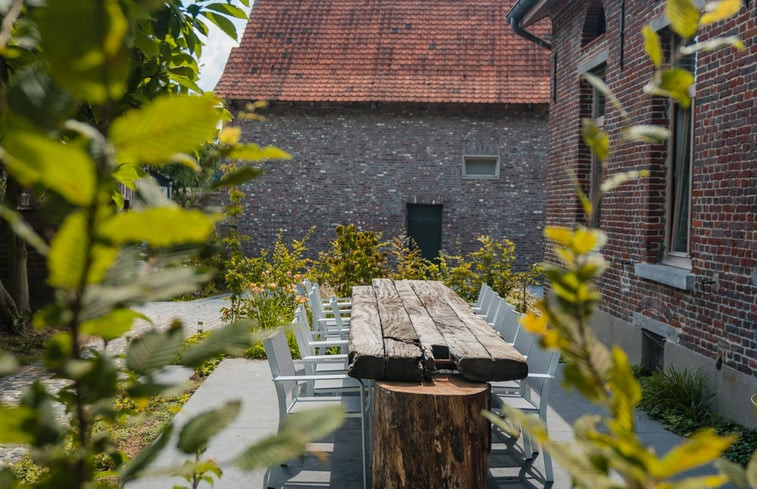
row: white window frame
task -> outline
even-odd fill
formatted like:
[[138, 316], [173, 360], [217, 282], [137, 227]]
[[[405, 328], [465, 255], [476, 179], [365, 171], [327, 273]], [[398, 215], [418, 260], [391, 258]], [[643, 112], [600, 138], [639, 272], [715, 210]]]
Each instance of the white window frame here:
[[[465, 154], [462, 158], [462, 177], [465, 179], [488, 179], [492, 180], [499, 179], [500, 173], [500, 158], [498, 155], [484, 154]], [[494, 165], [494, 174], [467, 174], [467, 164], [468, 160], [486, 160], [493, 161]]]

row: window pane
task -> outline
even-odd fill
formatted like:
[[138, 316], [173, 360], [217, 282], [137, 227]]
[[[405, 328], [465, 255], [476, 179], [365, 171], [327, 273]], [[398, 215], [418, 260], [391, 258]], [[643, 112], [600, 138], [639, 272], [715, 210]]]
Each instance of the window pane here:
[[688, 253], [689, 215], [690, 186], [691, 134], [690, 110], [684, 110], [676, 105], [675, 110], [673, 165], [672, 200], [673, 205], [670, 250], [673, 252]]
[[497, 159], [471, 158], [466, 158], [464, 163], [465, 165], [465, 176], [489, 176], [491, 177], [496, 176], [497, 163]]

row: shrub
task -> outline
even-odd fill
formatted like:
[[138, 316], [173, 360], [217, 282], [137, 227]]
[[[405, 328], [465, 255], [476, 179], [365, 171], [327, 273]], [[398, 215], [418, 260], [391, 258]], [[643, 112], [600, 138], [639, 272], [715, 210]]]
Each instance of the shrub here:
[[643, 396], [640, 406], [654, 419], [660, 420], [666, 426], [680, 433], [689, 434], [701, 426], [705, 426], [712, 416], [708, 401], [714, 395], [707, 386], [706, 375], [701, 369], [691, 370], [686, 369], [678, 370], [672, 367], [665, 370], [654, 371], [650, 376], [639, 379], [643, 390]]
[[368, 284], [374, 278], [381, 277], [386, 273], [385, 268], [387, 254], [384, 250], [386, 243], [381, 242], [381, 233], [369, 231], [358, 231], [354, 224], [345, 225], [339, 225], [335, 227], [336, 239], [331, 242], [331, 249], [327, 252], [319, 254], [320, 266], [317, 272], [318, 280], [332, 286], [338, 295], [346, 296], [350, 294], [353, 285]]

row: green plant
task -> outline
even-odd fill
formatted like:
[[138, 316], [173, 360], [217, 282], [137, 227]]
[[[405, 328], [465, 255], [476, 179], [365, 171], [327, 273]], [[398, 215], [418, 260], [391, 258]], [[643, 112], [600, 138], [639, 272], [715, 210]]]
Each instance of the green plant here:
[[354, 223], [346, 226], [341, 225], [335, 226], [336, 239], [332, 241], [330, 251], [320, 254], [321, 267], [318, 273], [318, 280], [332, 286], [338, 295], [345, 296], [350, 295], [352, 285], [368, 284], [374, 278], [383, 276], [386, 272], [384, 268], [388, 254], [383, 250], [387, 245], [381, 242], [381, 233], [366, 231], [358, 231]]
[[640, 405], [652, 418], [662, 421], [666, 426], [674, 428], [676, 432], [687, 435], [699, 428], [707, 425], [712, 416], [708, 401], [714, 394], [707, 386], [706, 376], [702, 370], [677, 370], [671, 367], [665, 370], [659, 370], [646, 377], [642, 377], [640, 381], [643, 391], [643, 397]]
[[[642, 401], [642, 388], [635, 379], [625, 353], [618, 346], [609, 349], [596, 339], [590, 327], [590, 320], [601, 299], [594, 283], [609, 266], [600, 252], [607, 239], [603, 232], [582, 226], [573, 229], [549, 226], [545, 230], [545, 236], [554, 243], [554, 254], [560, 262], [544, 264], [544, 273], [551, 286], [549, 292], [537, 305], [537, 310], [526, 314], [522, 322], [526, 329], [538, 335], [541, 347], [559, 350], [566, 363], [564, 386], [576, 389], [592, 402], [604, 408], [605, 416], [585, 415], [574, 422], [575, 442], [570, 444], [551, 441], [542, 422], [514, 409], [506, 409], [506, 415], [536, 439], [570, 474], [575, 486], [589, 488], [658, 488], [717, 487], [730, 480], [743, 487], [757, 487], [757, 453], [752, 456], [746, 470], [736, 464], [718, 461], [722, 474], [686, 478], [685, 471], [718, 459], [736, 440], [735, 435], [719, 436], [712, 428], [698, 431], [662, 457], [643, 444], [635, 431], [634, 407]], [[691, 0], [667, 0], [666, 7], [672, 30], [684, 40], [682, 49], [672, 54], [674, 59], [686, 53], [732, 46], [743, 49], [744, 43], [734, 38], [722, 38], [688, 46], [686, 42], [695, 37], [700, 27], [729, 17], [741, 8], [740, 0], [724, 0], [708, 4], [703, 15]], [[658, 36], [648, 25], [644, 30], [644, 48], [655, 68], [655, 74], [645, 89], [646, 93], [668, 97], [683, 108], [691, 106], [690, 89], [694, 79], [692, 74], [679, 68], [663, 68], [662, 50]], [[635, 141], [660, 141], [669, 137], [668, 131], [661, 127], [631, 125], [630, 116], [602, 80], [586, 74], [584, 78], [606, 97], [619, 114], [624, 128], [623, 139]], [[609, 151], [609, 135], [589, 119], [583, 121], [582, 138], [604, 167]], [[643, 171], [632, 171], [611, 176], [600, 187], [601, 195], [626, 182], [647, 174]], [[575, 175], [571, 175], [589, 224], [594, 222], [595, 207], [583, 191]], [[486, 417], [504, 430], [511, 431], [509, 425], [493, 414], [487, 412]], [[692, 399], [684, 392], [678, 395], [688, 401], [685, 412], [691, 409]]]
[[403, 234], [394, 238], [389, 244], [389, 261], [392, 265], [389, 277], [396, 280], [400, 279], [413, 280], [418, 280], [425, 279], [431, 275], [435, 269], [435, 264], [423, 257], [420, 250], [414, 240], [408, 236]]
[[[189, 95], [196, 71], [182, 67], [196, 63], [190, 42], [204, 26], [197, 17], [201, 15], [226, 27], [214, 10], [234, 14], [236, 8], [227, 3], [182, 5], [178, 0], [156, 2], [67, 0], [29, 1], [0, 2], [3, 18], [0, 28], [0, 133], [0, 162], [9, 179], [40, 192], [58, 211], [57, 231], [49, 243], [38, 236], [12, 206], [0, 206], [0, 214], [18, 235], [47, 259], [49, 285], [56, 289], [54, 302], [34, 315], [34, 324], [59, 330], [46, 344], [43, 364], [49, 375], [70, 381], [55, 395], [49, 394], [40, 382], [32, 383], [17, 406], [0, 405], [0, 443], [28, 443], [32, 460], [44, 474], [31, 487], [93, 487], [106, 460], [122, 484], [136, 478], [169, 442], [174, 427], [170, 423], [147, 449], [130, 459], [113, 443], [112, 430], [97, 431], [97, 425], [116, 426], [124, 423], [131, 410], [117, 399], [122, 388], [137, 405], [176, 388], [158, 382], [155, 375], [178, 356], [183, 344], [183, 327], [177, 322], [164, 331], [149, 330], [129, 343], [120, 362], [104, 350], [86, 347], [82, 339], [95, 337], [106, 345], [129, 330], [139, 314], [128, 307], [148, 301], [163, 300], [194, 291], [209, 277], [185, 265], [199, 246], [209, 238], [221, 216], [196, 209], [183, 209], [166, 199], [143, 169], [178, 162], [197, 170], [195, 157], [203, 146], [211, 143], [222, 157], [250, 161], [289, 157], [283, 151], [238, 142], [238, 131], [227, 128], [218, 133], [217, 126], [226, 116], [220, 102], [210, 95]], [[237, 322], [220, 329], [179, 355], [181, 364], [194, 368], [219, 354], [241, 355], [252, 342], [249, 322]], [[309, 434], [283, 430], [283, 434], [256, 444], [227, 463], [245, 469], [277, 463], [302, 453]], [[209, 439], [231, 422], [239, 408], [232, 403], [189, 420], [178, 433], [178, 449], [195, 458]], [[342, 420], [340, 412], [319, 410], [305, 415], [306, 421], [332, 428]], [[258, 174], [246, 166], [218, 181], [218, 188], [238, 184]], [[124, 212], [119, 184], [135, 190], [143, 206]], [[13, 372], [17, 365], [14, 355], [0, 350], [0, 376]], [[18, 475], [8, 468], [0, 470], [0, 486], [17, 486]], [[52, 415], [52, 404], [63, 403], [69, 416], [63, 421]], [[196, 458], [185, 469], [194, 476], [206, 473]], [[149, 252], [147, 263], [143, 262], [143, 244]], [[76, 36], [69, 35], [72, 24], [77, 26]]]

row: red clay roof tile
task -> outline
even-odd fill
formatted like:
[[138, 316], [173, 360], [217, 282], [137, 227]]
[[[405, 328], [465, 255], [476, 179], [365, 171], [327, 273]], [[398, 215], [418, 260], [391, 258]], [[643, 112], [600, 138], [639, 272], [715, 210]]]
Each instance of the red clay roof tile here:
[[[232, 50], [216, 90], [219, 96], [230, 99], [337, 102], [358, 101], [454, 103], [524, 103], [547, 104], [549, 95], [549, 57], [547, 51], [514, 34], [505, 17], [515, 0], [255, 0], [250, 18], [239, 47]], [[545, 35], [548, 29], [544, 25], [531, 28], [538, 34]]]

